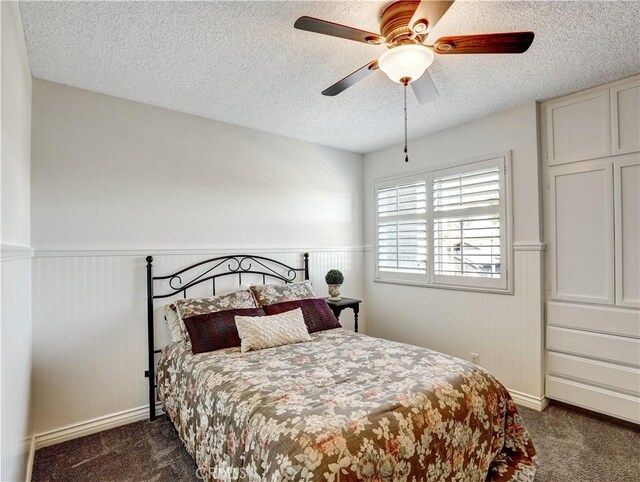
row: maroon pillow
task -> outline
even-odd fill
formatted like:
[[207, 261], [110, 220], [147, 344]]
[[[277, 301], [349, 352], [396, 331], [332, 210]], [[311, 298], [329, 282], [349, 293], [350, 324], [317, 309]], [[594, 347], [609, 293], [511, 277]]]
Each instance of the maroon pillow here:
[[235, 323], [235, 316], [265, 316], [265, 311], [261, 308], [246, 308], [244, 309], [234, 309], [193, 316], [183, 319], [190, 338], [193, 354], [240, 346], [241, 342]]
[[299, 300], [283, 302], [275, 304], [263, 306], [264, 310], [267, 315], [273, 315], [301, 308], [305, 323], [310, 333], [342, 327], [339, 322], [324, 299], [306, 299], [304, 300]]

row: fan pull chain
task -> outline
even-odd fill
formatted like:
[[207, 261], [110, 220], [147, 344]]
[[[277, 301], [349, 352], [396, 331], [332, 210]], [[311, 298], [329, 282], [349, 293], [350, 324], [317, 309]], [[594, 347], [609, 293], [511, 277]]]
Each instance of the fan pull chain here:
[[404, 148], [405, 158], [405, 162], [409, 161], [408, 157], [407, 138], [407, 89], [408, 83], [407, 79], [404, 79], [404, 125], [405, 143]]

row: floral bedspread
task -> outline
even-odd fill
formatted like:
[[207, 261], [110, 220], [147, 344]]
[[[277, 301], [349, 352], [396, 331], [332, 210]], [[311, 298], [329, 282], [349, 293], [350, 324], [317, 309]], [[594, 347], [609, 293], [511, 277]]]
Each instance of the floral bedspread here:
[[310, 342], [244, 353], [235, 348], [194, 355], [184, 343], [169, 344], [162, 353], [158, 373], [159, 395], [184, 444], [198, 465], [199, 476], [208, 481], [465, 481], [533, 481], [536, 464], [535, 449], [512, 400], [504, 387], [489, 373], [468, 362], [425, 349], [357, 334], [340, 328], [313, 334]]

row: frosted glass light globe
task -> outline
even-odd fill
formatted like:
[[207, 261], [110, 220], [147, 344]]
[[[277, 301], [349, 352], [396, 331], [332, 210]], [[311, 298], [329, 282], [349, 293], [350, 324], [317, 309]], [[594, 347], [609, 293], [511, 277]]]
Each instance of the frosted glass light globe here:
[[401, 79], [406, 78], [411, 78], [410, 83], [421, 77], [434, 60], [434, 53], [427, 47], [422, 45], [412, 44], [395, 47], [387, 51], [379, 58], [378, 63], [380, 69], [394, 82], [401, 83]]

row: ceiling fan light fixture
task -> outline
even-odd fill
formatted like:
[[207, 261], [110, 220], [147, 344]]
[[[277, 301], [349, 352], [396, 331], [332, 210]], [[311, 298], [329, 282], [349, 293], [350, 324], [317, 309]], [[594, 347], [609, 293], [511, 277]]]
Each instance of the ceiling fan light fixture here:
[[421, 77], [434, 60], [434, 53], [426, 46], [415, 44], [409, 44], [395, 47], [382, 54], [378, 61], [379, 68], [393, 81], [399, 83], [403, 83], [403, 79], [409, 78], [411, 83]]

